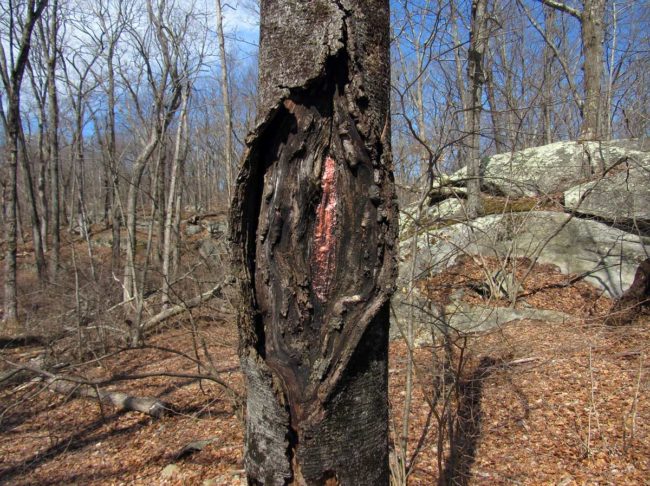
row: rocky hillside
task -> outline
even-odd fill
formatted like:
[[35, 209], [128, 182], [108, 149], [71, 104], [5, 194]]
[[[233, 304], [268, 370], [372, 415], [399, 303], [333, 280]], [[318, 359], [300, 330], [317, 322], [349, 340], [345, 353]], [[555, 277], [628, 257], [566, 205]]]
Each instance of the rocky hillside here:
[[[490, 328], [514, 319], [530, 318], [564, 320], [571, 316], [552, 311], [552, 299], [540, 307], [531, 303], [529, 295], [536, 280], [543, 279], [539, 267], [545, 265], [543, 275], [561, 275], [552, 278], [555, 288], [566, 288], [579, 282], [588, 284], [603, 294], [603, 298], [617, 298], [633, 282], [636, 267], [650, 255], [650, 142], [635, 140], [620, 140], [604, 143], [560, 142], [487, 158], [482, 162], [482, 182], [483, 216], [470, 221], [465, 215], [466, 173], [464, 169], [438, 180], [424, 207], [413, 206], [403, 209], [401, 224], [400, 292], [395, 298], [398, 315], [405, 318], [416, 312], [421, 319], [431, 321], [431, 312], [421, 312], [429, 304], [423, 289], [431, 278], [450, 291], [438, 296], [434, 320], [444, 319], [454, 327], [475, 330]], [[475, 278], [458, 282], [452, 276], [472, 273], [471, 266], [477, 273]]]

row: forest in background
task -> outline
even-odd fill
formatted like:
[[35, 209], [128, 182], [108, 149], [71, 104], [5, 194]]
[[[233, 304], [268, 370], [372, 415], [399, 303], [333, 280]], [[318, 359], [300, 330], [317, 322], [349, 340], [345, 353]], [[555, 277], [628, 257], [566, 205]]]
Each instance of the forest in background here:
[[[20, 358], [37, 360], [17, 369], [13, 354], [5, 354], [1, 382], [13, 383], [17, 370], [41, 377], [41, 391], [55, 382], [68, 384], [55, 391], [63, 397], [82, 396], [124, 407], [123, 389], [138, 409], [200, 415], [201, 399], [179, 387], [173, 393], [173, 406], [159, 401], [162, 382], [151, 385], [146, 379], [193, 379], [224, 401], [207, 410], [225, 418], [236, 431], [227, 444], [241, 443], [241, 432], [235, 425], [242, 401], [240, 378], [229, 379], [235, 364], [233, 337], [208, 327], [236, 323], [226, 245], [226, 216], [247, 136], [256, 120], [257, 2], [125, 1], [11, 0], [0, 5], [2, 97], [2, 215], [5, 294], [3, 300], [2, 346], [45, 345], [45, 354], [20, 349]], [[529, 0], [447, 1], [392, 1], [392, 143], [394, 168], [400, 207], [424, 201], [439, 176], [472, 164], [478, 171], [485, 157], [564, 140], [603, 140], [647, 137], [650, 10], [647, 2], [590, 0], [565, 2]], [[436, 360], [421, 350], [413, 356], [406, 343], [392, 349], [395, 379], [390, 392], [397, 410], [404, 406], [406, 420], [394, 423], [401, 463], [393, 469], [429, 484], [416, 458], [430, 435], [432, 415], [424, 412], [428, 396], [408, 381]], [[596, 96], [587, 96], [586, 51], [583, 40], [587, 12], [602, 13], [591, 26], [601, 27], [600, 70], [596, 70]], [[556, 353], [542, 347], [530, 355], [504, 353], [502, 366], [536, 363]], [[638, 395], [617, 395], [621, 407], [636, 412], [641, 370], [624, 384]], [[592, 348], [573, 351], [590, 365], [578, 381], [593, 393]], [[10, 413], [33, 398], [30, 389], [2, 412], [11, 430], [17, 423]], [[591, 421], [584, 448], [590, 461], [606, 433], [592, 439]], [[629, 341], [597, 335], [628, 359]], [[66, 450], [55, 439], [48, 453], [33, 456], [37, 465]], [[623, 418], [626, 448], [635, 438], [631, 412]], [[219, 458], [241, 472], [238, 453], [219, 450]], [[437, 457], [427, 456], [426, 468], [443, 467], [445, 447], [440, 442]], [[180, 318], [182, 332], [154, 333], [172, 318]], [[25, 463], [8, 470], [17, 479], [30, 458], [27, 448]], [[9, 296], [16, 295], [15, 314], [8, 312]], [[455, 421], [462, 404], [450, 398], [443, 408], [455, 403]], [[106, 367], [100, 372], [87, 367], [98, 360]], [[75, 402], [74, 409], [83, 417], [89, 410]], [[11, 279], [12, 250], [17, 279]], [[545, 334], [547, 328], [530, 330], [531, 335]], [[458, 374], [457, 384], [471, 384]], [[596, 120], [585, 121], [590, 108]]]

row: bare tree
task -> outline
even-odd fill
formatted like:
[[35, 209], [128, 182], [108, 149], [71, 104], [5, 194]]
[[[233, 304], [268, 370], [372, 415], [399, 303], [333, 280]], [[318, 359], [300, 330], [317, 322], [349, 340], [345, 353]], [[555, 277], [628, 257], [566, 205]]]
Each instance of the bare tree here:
[[215, 0], [216, 7], [217, 27], [217, 33], [221, 66], [220, 73], [221, 90], [224, 110], [225, 132], [226, 145], [225, 150], [224, 157], [226, 168], [227, 179], [226, 183], [227, 187], [228, 200], [231, 200], [232, 196], [231, 190], [234, 182], [233, 177], [233, 119], [230, 98], [228, 67], [228, 63], [226, 54], [225, 41], [223, 26], [222, 0]]
[[251, 484], [388, 484], [387, 360], [388, 299], [394, 287], [396, 211], [390, 159], [389, 80], [389, 13], [387, 0], [324, 0], [305, 2], [263, 0], [261, 6], [260, 85], [260, 122], [249, 138], [247, 153], [238, 181], [232, 207], [231, 224], [235, 265], [240, 279], [243, 302], [240, 324], [240, 356], [247, 383], [246, 468]]
[[[172, 41], [168, 36], [175, 35], [163, 22], [168, 7], [166, 2], [162, 1], [155, 6], [150, 0], [147, 3], [147, 14], [153, 26], [153, 33], [145, 36], [133, 30], [131, 34], [136, 52], [139, 56], [145, 70], [147, 82], [153, 98], [150, 125], [145, 142], [133, 163], [126, 204], [127, 260], [125, 264], [123, 290], [124, 300], [137, 299], [136, 266], [136, 247], [137, 199], [142, 178], [147, 164], [163, 138], [180, 104], [182, 88], [177, 55], [171, 47]], [[161, 73], [156, 73], [152, 49], [158, 49], [162, 59]], [[129, 87], [137, 108], [142, 111], [136, 91]], [[141, 111], [138, 116], [144, 121], [145, 117]]]
[[182, 167], [186, 158], [188, 145], [187, 140], [188, 124], [187, 117], [189, 93], [191, 88], [188, 83], [183, 90], [180, 111], [180, 118], [177, 129], [174, 146], [174, 153], [173, 157], [166, 203], [162, 257], [162, 300], [163, 306], [169, 305], [170, 299], [169, 295], [171, 274], [170, 264], [172, 255], [172, 243], [175, 209], [178, 195], [181, 191], [182, 177], [183, 172]]
[[601, 115], [601, 84], [603, 72], [603, 53], [605, 0], [583, 0], [583, 7], [581, 11], [564, 3], [553, 0], [538, 0], [546, 5], [569, 15], [580, 21], [583, 56], [583, 69], [584, 99], [582, 103], [582, 123], [579, 136], [583, 140], [599, 140], [602, 134], [600, 119]]
[[468, 76], [470, 83], [469, 110], [470, 114], [469, 137], [469, 155], [467, 167], [467, 213], [470, 218], [475, 218], [482, 212], [480, 193], [481, 176], [480, 171], [480, 142], [481, 118], [483, 98], [483, 86], [485, 82], [484, 63], [484, 55], [486, 48], [488, 36], [487, 27], [487, 0], [472, 0], [472, 7], [470, 33], [470, 42], [468, 52]]
[[[20, 101], [21, 86], [31, 46], [31, 38], [35, 25], [47, 4], [47, 0], [29, 0], [21, 9], [11, 3], [3, 10], [10, 20], [7, 36], [7, 49], [3, 38], [0, 44], [0, 75], [7, 98], [7, 116], [2, 118], [7, 136], [8, 156], [6, 171], [5, 228], [7, 251], [5, 259], [4, 306], [3, 322], [6, 326], [17, 321], [16, 268], [17, 244], [17, 220], [16, 215], [17, 193], [17, 171], [19, 152], [19, 139], [21, 134]], [[19, 34], [14, 30], [13, 19], [24, 18]]]

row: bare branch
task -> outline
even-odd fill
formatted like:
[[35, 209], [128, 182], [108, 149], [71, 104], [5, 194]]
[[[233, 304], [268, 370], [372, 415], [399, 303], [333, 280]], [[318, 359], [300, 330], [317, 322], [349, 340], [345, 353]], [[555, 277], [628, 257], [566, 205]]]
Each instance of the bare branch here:
[[582, 12], [565, 4], [561, 2], [558, 2], [554, 0], [537, 0], [545, 5], [561, 11], [570, 15], [574, 17], [580, 21], [582, 21]]

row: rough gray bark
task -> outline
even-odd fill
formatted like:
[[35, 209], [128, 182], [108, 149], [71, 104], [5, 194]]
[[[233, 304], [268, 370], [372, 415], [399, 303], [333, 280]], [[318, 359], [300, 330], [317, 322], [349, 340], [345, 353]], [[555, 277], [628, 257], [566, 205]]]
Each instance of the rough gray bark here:
[[480, 196], [480, 138], [482, 103], [482, 94], [485, 77], [483, 59], [487, 43], [487, 15], [486, 10], [487, 0], [473, 0], [472, 5], [470, 33], [470, 41], [468, 51], [468, 72], [470, 96], [469, 157], [467, 168], [467, 211], [468, 217], [473, 219], [480, 215], [482, 208]]
[[238, 178], [231, 213], [233, 261], [240, 282], [243, 301], [240, 319], [240, 356], [248, 387], [245, 464], [250, 485], [323, 484], [375, 485], [388, 484], [387, 348], [388, 342], [388, 300], [394, 288], [397, 214], [391, 168], [389, 109], [389, 0], [316, 0], [309, 2], [262, 0], [261, 5], [259, 124], [249, 137], [246, 156]]
[[583, 118], [580, 137], [585, 140], [599, 140], [602, 136], [600, 119], [601, 109], [601, 80], [603, 73], [603, 52], [605, 0], [585, 0], [581, 20], [581, 31], [584, 61], [583, 69], [584, 81], [584, 99]]

